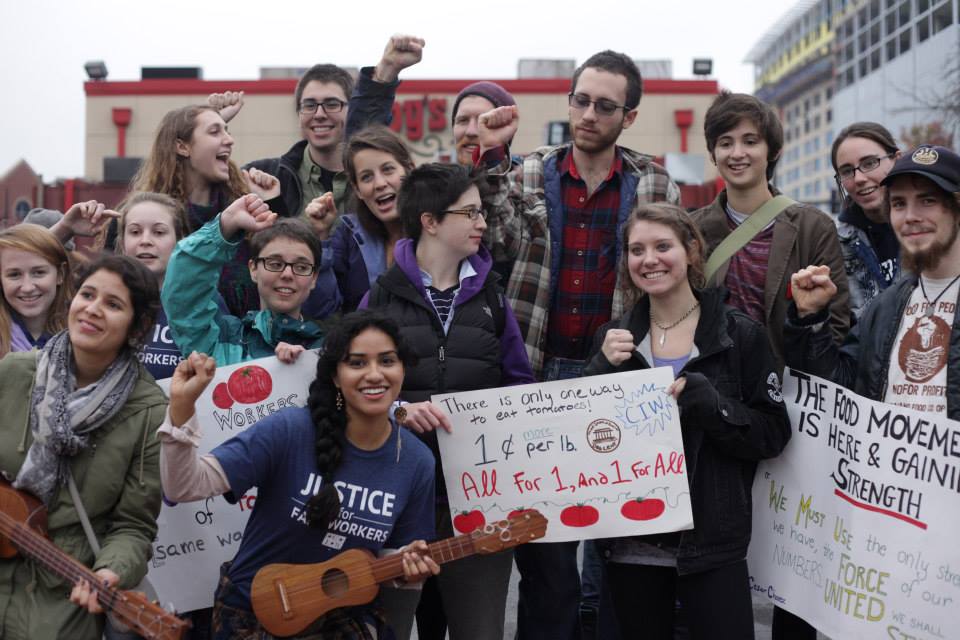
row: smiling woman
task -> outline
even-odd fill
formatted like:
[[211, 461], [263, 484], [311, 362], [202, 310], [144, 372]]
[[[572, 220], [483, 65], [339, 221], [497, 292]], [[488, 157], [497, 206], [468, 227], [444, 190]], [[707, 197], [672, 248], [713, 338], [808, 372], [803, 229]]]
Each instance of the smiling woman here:
[[[222, 577], [215, 596], [214, 638], [266, 637], [253, 612], [250, 594], [252, 577], [264, 566], [275, 563], [318, 563], [350, 549], [364, 549], [381, 555], [394, 548], [403, 552], [404, 579], [417, 583], [440, 569], [426, 554], [423, 539], [433, 539], [434, 474], [431, 453], [411, 433], [392, 420], [388, 411], [400, 392], [405, 370], [416, 362], [394, 322], [366, 311], [346, 315], [330, 334], [311, 385], [307, 407], [287, 408], [271, 415], [199, 458], [191, 441], [201, 436], [193, 404], [212, 379], [217, 362], [196, 352], [179, 365], [170, 387], [171, 402], [168, 421], [159, 429], [163, 450], [162, 475], [165, 494], [175, 501], [198, 500], [222, 494], [232, 503], [254, 486], [259, 494], [237, 554]], [[374, 604], [333, 610], [322, 617], [308, 637], [355, 640], [393, 637]]]
[[409, 150], [399, 137], [384, 126], [370, 126], [351, 137], [344, 150], [343, 164], [353, 189], [352, 204], [355, 212], [341, 217], [342, 224], [336, 229], [331, 239], [331, 247], [334, 253], [334, 268], [343, 301], [343, 311], [355, 310], [361, 299], [379, 275], [392, 264], [395, 244], [404, 234], [397, 208], [397, 197], [402, 181], [414, 166]]
[[67, 308], [73, 289], [70, 275], [70, 262], [68, 254], [58, 239], [51, 233], [39, 225], [21, 224], [0, 232], [0, 282], [3, 294], [0, 306], [0, 357], [13, 352], [42, 348], [51, 335], [64, 328]]
[[[159, 444], [153, 436], [162, 420], [166, 399], [134, 354], [159, 305], [156, 280], [146, 268], [126, 256], [104, 256], [87, 265], [78, 276], [79, 291], [70, 305], [66, 330], [52, 336], [40, 351], [8, 355], [0, 364], [0, 467], [14, 478], [13, 486], [39, 497], [47, 506], [50, 540], [96, 572], [102, 581], [128, 590], [143, 578], [160, 507]], [[12, 587], [0, 595], [0, 637], [66, 637], [90, 640], [101, 637], [103, 620], [94, 587], [82, 582], [73, 586], [69, 601], [65, 596], [71, 587], [45, 574], [40, 579], [22, 558], [0, 560], [0, 580]], [[81, 500], [95, 531], [100, 532], [101, 551], [95, 555], [82, 531], [77, 526], [77, 508], [65, 487], [70, 473], [75, 479]]]

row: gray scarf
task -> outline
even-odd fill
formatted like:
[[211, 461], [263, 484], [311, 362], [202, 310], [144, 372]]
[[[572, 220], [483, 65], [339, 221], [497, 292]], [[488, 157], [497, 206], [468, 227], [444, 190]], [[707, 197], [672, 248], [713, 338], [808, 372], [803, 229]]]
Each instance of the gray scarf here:
[[31, 492], [49, 506], [58, 488], [65, 485], [69, 459], [89, 447], [90, 434], [115, 415], [126, 402], [137, 381], [135, 360], [130, 350], [124, 349], [96, 383], [77, 390], [72, 360], [72, 346], [67, 331], [63, 331], [50, 339], [38, 355], [34, 386], [31, 398], [30, 427], [34, 439], [12, 486]]

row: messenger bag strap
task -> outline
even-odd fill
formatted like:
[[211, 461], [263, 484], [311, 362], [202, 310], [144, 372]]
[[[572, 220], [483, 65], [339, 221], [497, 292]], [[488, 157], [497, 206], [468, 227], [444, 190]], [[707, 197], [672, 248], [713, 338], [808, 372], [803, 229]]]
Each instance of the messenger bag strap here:
[[709, 284], [712, 277], [719, 269], [725, 263], [769, 224], [784, 210], [797, 202], [781, 194], [768, 201], [752, 214], [719, 244], [709, 257], [705, 269], [706, 280]]

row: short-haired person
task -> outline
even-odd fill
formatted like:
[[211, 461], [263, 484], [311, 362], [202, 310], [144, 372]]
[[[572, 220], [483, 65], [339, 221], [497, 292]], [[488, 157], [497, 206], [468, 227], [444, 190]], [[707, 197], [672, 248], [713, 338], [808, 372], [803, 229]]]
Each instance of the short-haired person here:
[[351, 136], [344, 149], [344, 169], [352, 187], [351, 212], [339, 217], [340, 222], [330, 239], [330, 246], [333, 252], [333, 266], [342, 299], [343, 313], [353, 311], [378, 277], [394, 264], [396, 243], [405, 235], [397, 205], [397, 198], [402, 182], [415, 165], [409, 150], [400, 137], [382, 125], [372, 125]]
[[[490, 255], [481, 242], [487, 224], [479, 190], [483, 178], [460, 165], [425, 164], [409, 172], [398, 194], [398, 206], [407, 237], [397, 242], [395, 265], [377, 279], [363, 305], [396, 319], [406, 340], [420, 361], [407, 370], [400, 398], [407, 402], [405, 425], [418, 433], [435, 454], [439, 480], [436, 514], [439, 538], [454, 535], [435, 429], [450, 426], [445, 415], [428, 401], [433, 394], [484, 389], [534, 382], [519, 328], [499, 286]], [[503, 638], [505, 604], [513, 560], [512, 552], [462, 559], [450, 564], [433, 581], [440, 600], [421, 602], [417, 615], [421, 638], [434, 636], [425, 628], [435, 626], [445, 613], [451, 640]], [[423, 594], [429, 597], [431, 586], [427, 585]]]
[[793, 304], [786, 329], [788, 364], [804, 371], [827, 378], [869, 398], [960, 420], [960, 398], [952, 381], [957, 374], [955, 341], [960, 335], [960, 314], [956, 314], [960, 277], [960, 155], [940, 146], [922, 146], [899, 158], [882, 183], [886, 188], [890, 223], [899, 241], [904, 276], [877, 296], [866, 308], [840, 348], [828, 339], [822, 325], [836, 296], [828, 269], [820, 264], [799, 270], [793, 277]]
[[[580, 376], [596, 329], [622, 314], [623, 304], [617, 289], [620, 246], [617, 233], [636, 205], [657, 202], [680, 203], [680, 192], [667, 173], [651, 156], [616, 145], [621, 133], [636, 121], [643, 86], [639, 69], [628, 55], [607, 50], [591, 56], [575, 71], [568, 100], [571, 143], [538, 149], [524, 158], [521, 179], [511, 179], [508, 143], [516, 131], [520, 119], [515, 106], [502, 106], [480, 117], [481, 162], [487, 167], [500, 157], [496, 194], [489, 199], [487, 242], [496, 260], [514, 260], [506, 292], [521, 329], [535, 375], [546, 381]], [[518, 549], [515, 555], [521, 574], [518, 625], [519, 639], [545, 638], [566, 640], [577, 635], [580, 582], [576, 562], [577, 542], [530, 545]]]
[[281, 156], [253, 161], [246, 166], [259, 169], [278, 178], [287, 211], [294, 216], [303, 215], [311, 219], [315, 227], [328, 233], [336, 213], [343, 211], [349, 194], [349, 182], [343, 171], [343, 144], [355, 132], [372, 122], [384, 122], [382, 114], [390, 112], [399, 72], [421, 60], [424, 40], [412, 36], [396, 35], [389, 39], [381, 59], [375, 67], [362, 67], [356, 82], [347, 71], [333, 64], [317, 64], [307, 70], [299, 80], [294, 95], [302, 139]]
[[[46, 505], [50, 541], [92, 571], [105, 583], [125, 590], [135, 587], [146, 573], [161, 504], [158, 443], [155, 436], [167, 404], [165, 396], [136, 357], [136, 349], [150, 327], [159, 304], [156, 279], [143, 265], [125, 256], [104, 255], [83, 266], [77, 276], [77, 293], [70, 303], [65, 330], [53, 335], [40, 350], [6, 355], [0, 362], [0, 469], [16, 488], [32, 494]], [[0, 560], [0, 638], [69, 638], [73, 640], [99, 640], [103, 635], [104, 618], [95, 587], [84, 582], [72, 586], [21, 555]], [[101, 548], [95, 553], [79, 522], [78, 509], [67, 486], [71, 475]]]
[[[160, 432], [162, 480], [165, 494], [176, 501], [192, 501], [223, 494], [232, 503], [254, 486], [259, 493], [235, 558], [224, 570], [216, 592], [214, 610], [214, 638], [222, 640], [271, 638], [252, 613], [250, 583], [259, 569], [271, 563], [313, 563], [325, 561], [346, 550], [361, 548], [382, 556], [392, 550], [401, 552], [405, 581], [418, 582], [440, 570], [428, 553], [425, 540], [434, 538], [433, 508], [434, 478], [433, 462], [428, 448], [390, 418], [390, 408], [400, 391], [406, 369], [416, 362], [393, 321], [367, 311], [348, 314], [332, 329], [319, 359], [306, 406], [285, 408], [263, 419], [202, 457], [197, 455], [195, 444], [201, 435], [194, 404], [213, 377], [217, 363], [205, 354], [193, 353], [179, 365], [171, 382], [169, 411]], [[348, 640], [382, 640], [393, 637], [375, 603], [331, 610], [300, 638], [340, 638]], [[378, 494], [382, 497], [379, 508], [366, 498]]]
[[685, 212], [670, 204], [638, 205], [622, 230], [621, 281], [629, 308], [624, 317], [600, 327], [594, 341], [594, 355], [585, 371], [589, 376], [670, 365], [677, 379], [669, 389], [678, 402], [695, 528], [688, 531], [596, 541], [605, 551], [611, 593], [622, 638], [674, 639], [674, 602], [681, 601], [691, 639], [733, 638], [741, 640], [753, 639], [754, 625], [746, 556], [751, 533], [751, 490], [758, 460], [777, 456], [790, 438], [790, 428], [770, 345], [763, 326], [724, 302], [721, 290], [704, 287], [702, 238]]
[[882, 125], [871, 122], [858, 122], [843, 128], [834, 140], [831, 150], [831, 159], [839, 192], [844, 198], [843, 208], [837, 221], [838, 233], [849, 287], [851, 312], [858, 318], [868, 302], [893, 283], [899, 275], [899, 244], [884, 209], [885, 191], [882, 181], [900, 156], [900, 151], [891, 133]]
[[[846, 272], [835, 225], [828, 215], [809, 205], [794, 203], [781, 211], [774, 220], [753, 235], [709, 278], [707, 285], [723, 286], [729, 293], [728, 302], [766, 327], [779, 372], [784, 368], [783, 327], [789, 302], [788, 289], [791, 274], [807, 264], [828, 264], [838, 289], [838, 296], [831, 310], [828, 325], [837, 344], [845, 337], [851, 322]], [[692, 218], [702, 234], [708, 258], [726, 238], [779, 193], [770, 183], [783, 148], [783, 127], [774, 109], [754, 96], [724, 91], [716, 98], [705, 116], [704, 129], [708, 151], [726, 186], [711, 204], [693, 213]], [[805, 622], [783, 609], [774, 607], [774, 626], [804, 626]]]
[[[838, 344], [845, 337], [850, 325], [847, 281], [835, 225], [828, 215], [809, 205], [794, 203], [780, 212], [775, 219], [751, 238], [718, 269], [707, 284], [724, 286], [730, 292], [729, 303], [767, 327], [774, 354], [781, 370], [783, 366], [782, 329], [789, 300], [787, 296], [790, 275], [807, 264], [828, 264], [838, 288], [838, 296], [831, 310], [829, 325]], [[721, 242], [779, 192], [770, 183], [783, 147], [783, 128], [772, 107], [752, 96], [723, 92], [715, 100], [705, 115], [704, 129], [708, 151], [726, 186], [711, 205], [694, 212], [692, 216], [706, 242], [705, 252], [708, 258]]]
[[[317, 269], [322, 257], [321, 244], [312, 229], [303, 220], [277, 217], [258, 196], [249, 194], [236, 200], [220, 214], [199, 230], [178, 243], [169, 260], [161, 296], [173, 338], [184, 357], [195, 351], [215, 357], [221, 366], [274, 355], [286, 362], [292, 362], [305, 350], [320, 347], [324, 338], [322, 328], [302, 315], [302, 308], [317, 280]], [[225, 313], [220, 309], [216, 295], [216, 279], [222, 265], [232, 260], [243, 234], [252, 232], [248, 267], [251, 279], [256, 283], [260, 299], [259, 309], [239, 318]]]

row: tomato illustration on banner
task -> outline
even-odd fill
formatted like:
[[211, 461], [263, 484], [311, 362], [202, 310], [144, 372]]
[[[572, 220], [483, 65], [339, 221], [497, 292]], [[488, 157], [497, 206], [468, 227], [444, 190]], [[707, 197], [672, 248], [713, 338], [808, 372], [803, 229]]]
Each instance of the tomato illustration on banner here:
[[561, 512], [560, 520], [562, 524], [571, 527], [585, 527], [593, 525], [599, 521], [599, 513], [597, 509], [591, 506], [579, 504], [567, 507]]
[[269, 372], [261, 366], [255, 365], [248, 365], [242, 367], [231, 374], [227, 382], [227, 388], [231, 397], [238, 402], [245, 404], [254, 404], [262, 401], [269, 397], [273, 387], [272, 380]]
[[621, 508], [621, 512], [624, 517], [631, 520], [640, 521], [645, 521], [655, 519], [664, 513], [665, 509], [665, 504], [662, 500], [655, 498], [637, 498], [625, 503]]
[[471, 533], [473, 531], [482, 528], [486, 523], [483, 513], [477, 510], [469, 512], [464, 512], [454, 517], [453, 521], [454, 527], [457, 531], [463, 534]]

